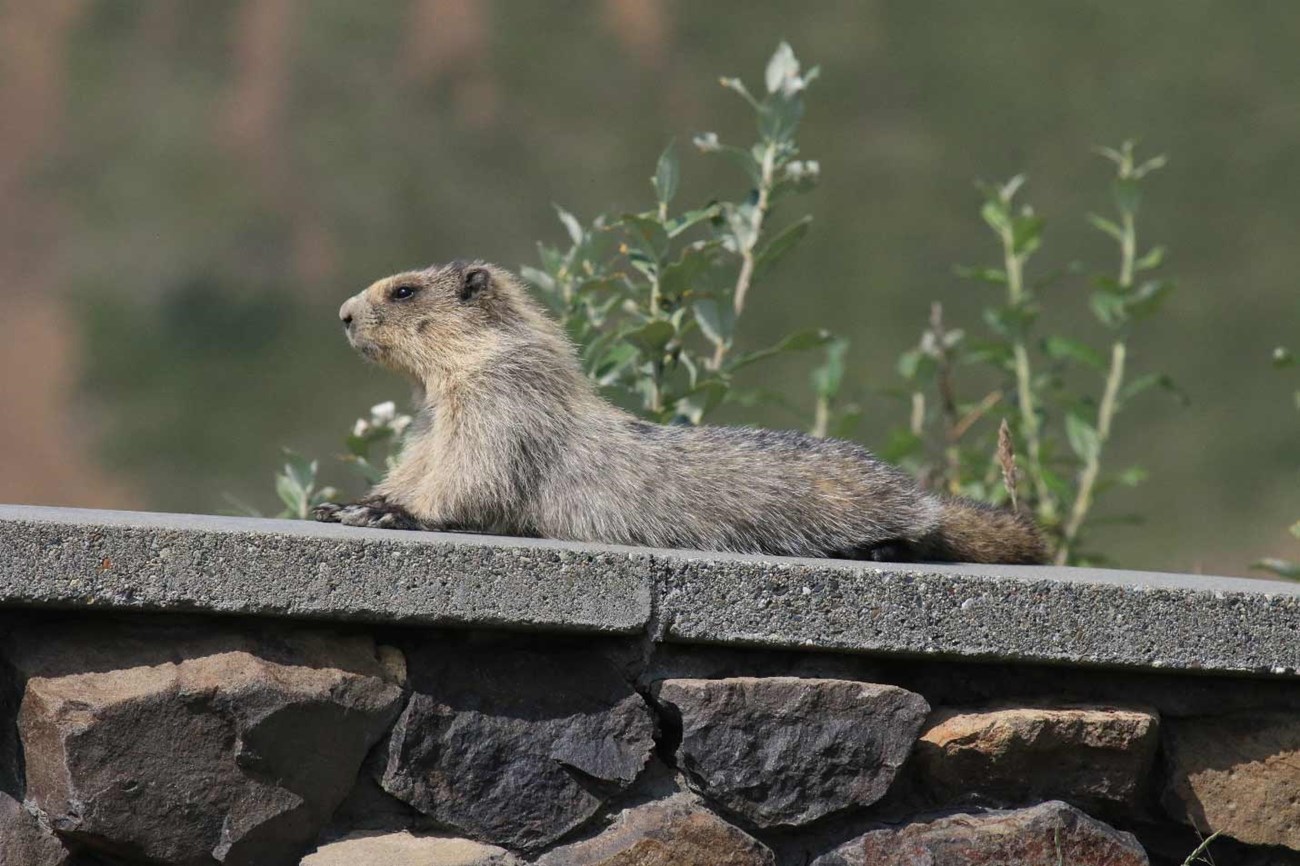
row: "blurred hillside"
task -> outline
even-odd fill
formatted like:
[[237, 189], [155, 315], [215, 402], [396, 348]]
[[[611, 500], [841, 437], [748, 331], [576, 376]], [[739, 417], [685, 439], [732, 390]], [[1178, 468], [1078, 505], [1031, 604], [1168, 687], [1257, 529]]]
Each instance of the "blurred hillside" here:
[[[791, 327], [824, 324], [854, 339], [852, 370], [868, 415], [859, 438], [876, 448], [903, 410], [875, 391], [895, 384], [894, 358], [917, 338], [931, 300], [943, 299], [951, 322], [971, 325], [981, 289], [953, 278], [952, 265], [993, 261], [972, 180], [1029, 173], [1028, 198], [1049, 221], [1042, 259], [1109, 264], [1111, 249], [1081, 217], [1105, 206], [1105, 169], [1089, 148], [1131, 137], [1172, 158], [1143, 205], [1144, 240], [1169, 246], [1180, 287], [1169, 308], [1136, 342], [1134, 368], [1172, 372], [1192, 402], [1151, 399], [1118, 420], [1113, 465], [1144, 462], [1152, 480], [1111, 500], [1116, 512], [1145, 514], [1145, 526], [1106, 529], [1101, 546], [1132, 567], [1241, 573], [1256, 554], [1297, 555], [1284, 530], [1300, 513], [1300, 437], [1289, 384], [1267, 368], [1273, 345], [1300, 345], [1300, 6], [1153, 0], [1139, 4], [1060, 2], [913, 3], [601, 0], [539, 4], [438, 0], [361, 4], [332, 0], [8, 0], [0, 12], [0, 289], [8, 332], [0, 349], [0, 501], [210, 511], [226, 509], [223, 493], [274, 509], [270, 478], [282, 444], [310, 454], [333, 454], [352, 419], [378, 400], [404, 396], [402, 383], [357, 361], [337, 331], [338, 302], [383, 273], [457, 257], [483, 257], [510, 266], [535, 261], [534, 241], [561, 237], [550, 203], [559, 202], [582, 216], [646, 203], [653, 160], [666, 141], [708, 129], [734, 141], [748, 133], [745, 109], [715, 85], [719, 73], [756, 78], [777, 39], [788, 38], [805, 61], [823, 66], [800, 140], [822, 167], [823, 184], [806, 202], [817, 218], [810, 238], [752, 299], [743, 341], [763, 345]], [[683, 189], [731, 191], [742, 182], [683, 149]], [[764, 372], [766, 386], [804, 394], [809, 370], [797, 360]], [[807, 418], [733, 408], [728, 421], [807, 426]], [[1091, 334], [1083, 318], [1051, 325]], [[1068, 280], [1052, 292], [1085, 292]]]

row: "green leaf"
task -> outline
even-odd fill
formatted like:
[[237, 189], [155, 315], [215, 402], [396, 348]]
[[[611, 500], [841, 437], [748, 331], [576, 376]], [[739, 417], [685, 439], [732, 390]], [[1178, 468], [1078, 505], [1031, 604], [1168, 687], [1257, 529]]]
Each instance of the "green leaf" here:
[[761, 183], [762, 175], [761, 163], [755, 159], [749, 150], [730, 145], [720, 145], [713, 151], [721, 154], [739, 167], [745, 174], [752, 186], [756, 187]]
[[1116, 223], [1096, 214], [1088, 213], [1087, 218], [1088, 222], [1094, 227], [1110, 236], [1118, 242], [1122, 242], [1124, 237], [1124, 232]]
[[1000, 285], [1005, 285], [1007, 281], [1006, 271], [997, 268], [957, 266], [954, 271], [959, 277]]
[[722, 380], [715, 378], [702, 381], [678, 399], [679, 413], [684, 415], [692, 424], [699, 425], [704, 415], [716, 408], [725, 398], [729, 390], [729, 385]]
[[1125, 402], [1154, 387], [1158, 387], [1171, 393], [1183, 406], [1190, 402], [1189, 398], [1169, 375], [1158, 373], [1150, 373], [1132, 378], [1120, 391], [1120, 402]]
[[734, 371], [770, 357], [788, 352], [804, 351], [824, 345], [831, 339], [831, 334], [823, 329], [806, 329], [788, 335], [774, 346], [746, 354], [733, 357], [728, 369]]
[[1006, 370], [1012, 369], [1014, 362], [1014, 355], [1012, 347], [1005, 342], [990, 340], [980, 340], [971, 342], [960, 360], [964, 363], [987, 363]]
[[671, 202], [677, 191], [679, 183], [679, 165], [674, 150], [674, 144], [670, 142], [659, 157], [652, 181], [659, 202], [665, 206]]
[[671, 323], [666, 320], [659, 319], [651, 321], [640, 327], [625, 333], [624, 339], [641, 350], [643, 354], [649, 357], [656, 357], [662, 354], [663, 350], [677, 333]]
[[1019, 256], [1029, 256], [1040, 246], [1044, 220], [1026, 209], [1020, 216], [1015, 217], [1012, 223], [1012, 253]]
[[981, 215], [985, 222], [999, 234], [1009, 230], [1011, 223], [1011, 218], [1009, 209], [1005, 203], [996, 199], [992, 199], [985, 202], [981, 209]]
[[542, 291], [550, 293], [556, 291], [556, 283], [554, 278], [549, 274], [537, 268], [525, 265], [521, 265], [519, 269], [519, 274], [529, 283], [538, 289]]
[[276, 475], [276, 492], [279, 497], [293, 515], [300, 516], [305, 513], [305, 504], [306, 492], [287, 474]]
[[925, 383], [932, 379], [937, 370], [937, 362], [932, 355], [919, 349], [913, 349], [900, 354], [897, 364], [898, 373], [907, 381], [917, 383]]
[[669, 238], [663, 225], [654, 217], [642, 214], [625, 213], [620, 216], [620, 221], [629, 231], [630, 239], [645, 256], [656, 261], [662, 260], [668, 249]]
[[1105, 370], [1106, 362], [1103, 356], [1093, 348], [1079, 341], [1057, 336], [1049, 336], [1043, 342], [1043, 349], [1048, 356], [1055, 360], [1073, 360], [1097, 370]]
[[675, 238], [690, 228], [717, 215], [719, 209], [715, 204], [705, 208], [691, 210], [669, 220], [666, 226], [666, 231], [669, 238]]
[[841, 388], [844, 370], [844, 358], [849, 346], [849, 341], [841, 336], [831, 340], [826, 349], [826, 362], [814, 370], [812, 374], [812, 381], [815, 392], [820, 398], [829, 399], [835, 397]]
[[789, 96], [778, 94], [772, 96], [759, 110], [759, 129], [761, 138], [766, 141], [789, 143], [793, 137], [805, 110], [804, 102], [797, 93]]
[[301, 490], [306, 491], [315, 485], [318, 463], [296, 453], [285, 449], [286, 461], [285, 467], [286, 473]]
[[1119, 178], [1114, 181], [1113, 188], [1113, 193], [1116, 205], [1122, 213], [1132, 216], [1137, 214], [1141, 199], [1140, 185], [1136, 178]]
[[1124, 300], [1126, 311], [1131, 317], [1139, 319], [1148, 317], [1158, 311], [1176, 284], [1168, 280], [1154, 280], [1143, 283]]
[[703, 298], [696, 301], [692, 307], [697, 323], [705, 337], [715, 345], [730, 345], [734, 331], [735, 317], [731, 305], [719, 305], [715, 299]]
[[1125, 301], [1123, 296], [1111, 291], [1099, 291], [1092, 294], [1089, 302], [1095, 316], [1104, 324], [1110, 327], [1115, 327], [1127, 320]]
[[1167, 155], [1161, 154], [1146, 161], [1134, 169], [1132, 173], [1133, 178], [1142, 179], [1146, 174], [1164, 167], [1167, 163]]
[[1160, 266], [1163, 262], [1166, 251], [1163, 246], [1156, 246], [1149, 251], [1135, 262], [1134, 266], [1137, 271], [1151, 270]]
[[1252, 563], [1252, 568], [1269, 571], [1282, 578], [1293, 580], [1300, 580], [1300, 563], [1274, 558], [1264, 558]]
[[580, 223], [573, 215], [557, 204], [552, 204], [559, 218], [569, 235], [573, 244], [577, 245], [582, 241], [584, 233]]
[[687, 246], [678, 259], [664, 266], [660, 272], [660, 289], [661, 295], [675, 305], [688, 296], [701, 294], [711, 288], [711, 280], [714, 275], [713, 267], [720, 250], [720, 243], [713, 241], [703, 244]]
[[601, 386], [608, 386], [618, 379], [624, 370], [638, 358], [638, 352], [637, 347], [628, 342], [620, 342], [611, 347], [592, 361], [590, 368], [592, 378]]
[[765, 82], [768, 93], [775, 93], [782, 89], [783, 83], [789, 78], [797, 77], [799, 70], [799, 63], [790, 45], [783, 40], [778, 46], [768, 63], [765, 72]]
[[806, 216], [785, 228], [780, 232], [757, 253], [755, 261], [755, 276], [761, 275], [771, 268], [776, 262], [797, 245], [807, 233], [811, 225], [812, 216]]
[[985, 307], [982, 315], [986, 323], [997, 334], [1007, 337], [1021, 337], [1026, 333], [1036, 317], [1036, 309], [1027, 303], [1016, 307]]
[[1075, 413], [1071, 412], [1065, 415], [1067, 438], [1072, 449], [1078, 457], [1086, 462], [1090, 462], [1096, 458], [1100, 450], [1100, 441], [1097, 431], [1091, 424]]

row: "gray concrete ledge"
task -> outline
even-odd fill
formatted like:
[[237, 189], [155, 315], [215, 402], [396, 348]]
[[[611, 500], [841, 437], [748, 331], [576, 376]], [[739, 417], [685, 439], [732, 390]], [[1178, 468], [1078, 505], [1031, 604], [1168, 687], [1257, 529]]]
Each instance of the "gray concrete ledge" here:
[[1300, 585], [1258, 580], [1102, 570], [998, 566], [887, 565], [657, 550], [485, 536], [367, 530], [291, 521], [10, 506], [0, 506], [0, 608], [197, 612], [425, 625], [648, 635], [662, 641], [878, 653], [896, 655], [1236, 673], [1295, 678], [1300, 670]]

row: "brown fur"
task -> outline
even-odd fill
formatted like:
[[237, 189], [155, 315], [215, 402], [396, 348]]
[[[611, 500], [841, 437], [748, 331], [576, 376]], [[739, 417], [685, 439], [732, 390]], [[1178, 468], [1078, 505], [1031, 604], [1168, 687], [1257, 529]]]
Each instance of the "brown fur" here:
[[345, 302], [340, 311], [350, 342], [366, 357], [408, 377], [416, 387], [419, 419], [408, 435], [400, 461], [367, 499], [355, 504], [322, 506], [316, 517], [360, 526], [469, 530], [603, 542], [786, 555], [991, 562], [1041, 562], [1045, 556], [1041, 538], [1031, 522], [1012, 513], [961, 500], [941, 499], [922, 492], [913, 479], [852, 443], [795, 433], [739, 428], [661, 426], [647, 423], [602, 401], [580, 369], [574, 348], [510, 273], [485, 263], [456, 263], [387, 277]]

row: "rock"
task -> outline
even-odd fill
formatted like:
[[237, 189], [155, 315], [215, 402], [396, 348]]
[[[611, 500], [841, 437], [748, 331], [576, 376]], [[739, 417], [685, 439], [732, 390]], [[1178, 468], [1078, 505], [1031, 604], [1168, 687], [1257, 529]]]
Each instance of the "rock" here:
[[27, 795], [57, 833], [82, 846], [122, 859], [151, 859], [175, 866], [291, 862], [309, 845], [349, 789], [365, 754], [398, 711], [402, 690], [386, 680], [369, 638], [278, 628], [272, 637], [208, 627], [152, 627], [81, 622], [69, 629], [50, 627], [11, 640], [11, 658], [28, 679], [18, 722], [26, 758]]
[[1300, 717], [1292, 713], [1255, 714], [1251, 713], [1175, 720], [1166, 724], [1165, 745], [1168, 780], [1163, 802], [1170, 814], [1206, 833], [1218, 831], [1247, 844], [1283, 846], [1300, 851]]
[[26, 810], [22, 804], [0, 791], [0, 866], [72, 866], [69, 854], [62, 842], [38, 823], [37, 819]]
[[741, 677], [716, 680], [680, 679], [663, 680], [654, 687], [654, 697], [682, 727], [677, 762], [692, 787], [712, 803], [758, 827], [801, 825], [842, 810], [870, 804], [882, 798], [910, 751], [930, 708], [921, 696], [897, 687], [841, 680]]
[[1003, 806], [1021, 806], [1057, 798], [1088, 809], [1121, 806], [1128, 810], [1138, 807], [1150, 776], [1158, 744], [1159, 718], [1153, 713], [1142, 709], [1083, 706], [1071, 708], [1016, 707], [981, 710], [941, 710], [932, 717], [916, 746], [916, 768], [923, 784], [938, 801]]
[[1059, 866], [1063, 864], [1085, 864], [1089, 866], [1148, 866], [1147, 856], [1132, 834], [1115, 830], [1063, 802], [1055, 801], [1021, 810], [980, 814], [957, 814], [926, 822], [869, 832], [814, 860], [812, 866], [971, 866], [978, 863], [993, 866]]
[[543, 653], [525, 645], [447, 640], [426, 643], [410, 654], [407, 667], [413, 694], [392, 732], [382, 783], [385, 790], [461, 835], [515, 849], [535, 849], [549, 844], [590, 818], [609, 797], [629, 786], [645, 765], [653, 746], [654, 720], [644, 701], [602, 655], [582, 646], [553, 645]]
[[609, 828], [597, 836], [553, 850], [537, 860], [539, 866], [771, 866], [775, 862], [773, 854], [768, 848], [739, 829], [694, 803], [689, 795], [678, 795], [666, 800], [649, 803], [620, 813]]
[[522, 866], [519, 861], [503, 849], [466, 839], [415, 835], [404, 832], [389, 833], [361, 833], [353, 834], [321, 847], [301, 861], [300, 866]]

